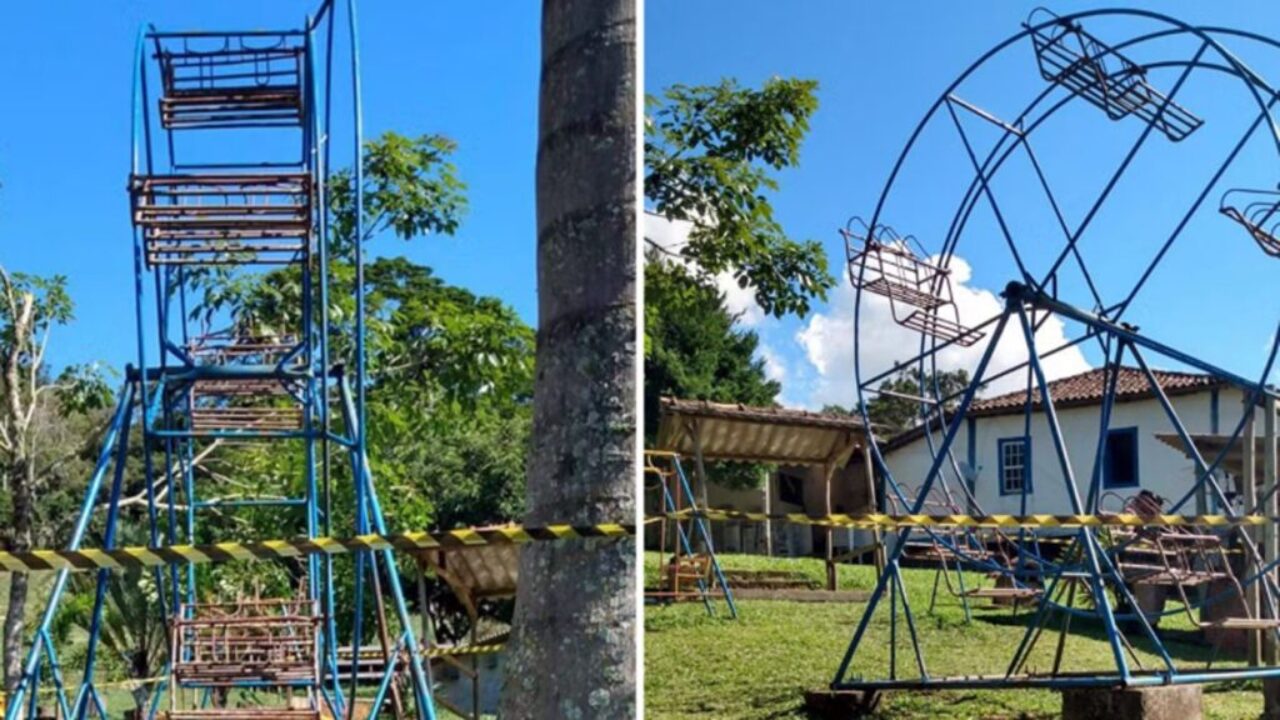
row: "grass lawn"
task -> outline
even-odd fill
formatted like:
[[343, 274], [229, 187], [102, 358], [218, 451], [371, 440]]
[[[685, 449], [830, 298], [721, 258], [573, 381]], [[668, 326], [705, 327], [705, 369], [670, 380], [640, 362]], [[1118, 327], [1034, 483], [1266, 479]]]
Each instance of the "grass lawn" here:
[[[829, 684], [866, 606], [862, 603], [802, 603], [771, 601], [739, 601], [739, 618], [709, 617], [700, 603], [647, 607], [645, 615], [645, 717], [660, 718], [804, 718], [802, 691]], [[1026, 627], [1028, 612], [1013, 616], [1008, 608], [982, 608], [986, 601], [974, 601], [974, 622], [966, 625], [960, 603], [943, 589], [936, 612], [926, 614], [934, 576], [932, 569], [905, 570], [905, 585], [920, 631], [930, 675], [1003, 673]], [[879, 716], [887, 718], [989, 718], [1056, 717], [1060, 710], [1060, 696], [1048, 690], [902, 692], [888, 695], [880, 705]], [[1063, 671], [1114, 669], [1110, 647], [1100, 629], [1077, 620], [1067, 641]], [[1257, 718], [1263, 709], [1259, 683], [1206, 687], [1204, 707], [1207, 718]], [[878, 678], [887, 676], [889, 627], [887, 611], [878, 610], [852, 666], [852, 672]], [[1183, 614], [1163, 618], [1159, 629], [1172, 657], [1184, 667], [1202, 667], [1210, 648], [1197, 642], [1190, 622]], [[756, 556], [720, 555], [726, 569], [768, 569], [798, 571], [822, 583], [826, 575], [822, 561], [815, 559], [772, 559]], [[1051, 622], [1033, 653], [1027, 669], [1049, 670], [1059, 633]], [[841, 566], [839, 584], [843, 589], [871, 588], [875, 580], [874, 567]], [[904, 626], [899, 623], [899, 676], [912, 676], [914, 663]], [[1145, 668], [1161, 667], [1157, 658], [1142, 641], [1135, 648]], [[646, 584], [656, 583], [658, 555], [646, 553]], [[971, 587], [983, 579], [976, 574], [966, 584]], [[1225, 667], [1233, 663], [1218, 661], [1213, 667]]]

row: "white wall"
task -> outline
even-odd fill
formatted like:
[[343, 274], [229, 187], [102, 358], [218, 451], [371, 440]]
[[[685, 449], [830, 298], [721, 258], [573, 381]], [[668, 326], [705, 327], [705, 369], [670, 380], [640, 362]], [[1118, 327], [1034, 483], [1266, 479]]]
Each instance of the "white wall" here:
[[[1175, 431], [1156, 398], [1115, 403], [1110, 428], [1138, 427], [1139, 442], [1139, 486], [1174, 502], [1189, 491], [1194, 480], [1193, 461], [1157, 439], [1156, 434]], [[1025, 418], [1020, 414], [975, 418], [975, 493], [979, 506], [975, 511], [991, 514], [1018, 514], [1022, 512], [1020, 495], [1000, 495], [998, 439], [1023, 435]], [[1073, 512], [1060, 463], [1043, 411], [1032, 414], [1031, 435], [1031, 491], [1027, 498], [1026, 513], [1065, 514]], [[1100, 405], [1058, 409], [1057, 413], [1080, 497], [1086, 498], [1094, 466], [1100, 420]], [[933, 458], [925, 440], [921, 438], [886, 453], [886, 463], [896, 482], [914, 489], [923, 483]], [[1170, 398], [1184, 427], [1191, 433], [1211, 432], [1211, 392], [1207, 390]], [[1242, 392], [1224, 387], [1219, 390], [1219, 433], [1229, 434], [1242, 416]], [[952, 447], [956, 461], [967, 461], [970, 422], [963, 422]], [[944, 464], [944, 475], [959, 499], [959, 481], [949, 464]], [[1123, 488], [1116, 491], [1125, 497], [1136, 493], [1139, 488]], [[1110, 500], [1103, 509], [1119, 510], [1115, 500]], [[1194, 502], [1182, 507], [1184, 513], [1195, 512]], [[936, 431], [934, 447], [940, 443], [941, 433]]]

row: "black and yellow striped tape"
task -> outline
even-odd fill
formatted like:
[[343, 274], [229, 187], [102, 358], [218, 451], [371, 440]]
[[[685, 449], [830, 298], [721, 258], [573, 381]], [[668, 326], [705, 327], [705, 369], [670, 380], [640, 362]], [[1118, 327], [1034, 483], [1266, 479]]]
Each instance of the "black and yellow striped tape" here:
[[499, 653], [506, 645], [502, 643], [496, 643], [494, 644], [483, 644], [460, 646], [431, 648], [425, 653], [427, 657], [435, 658], [438, 657], [449, 657]]
[[[1257, 526], [1280, 523], [1280, 518], [1262, 515], [1232, 516], [1222, 515], [1155, 515], [1149, 516], [1133, 514], [1060, 515], [1038, 514], [1027, 515], [907, 514], [894, 515], [884, 514], [835, 514], [824, 517], [811, 517], [802, 513], [766, 513], [729, 510], [698, 511], [696, 515], [712, 520], [742, 520], [760, 522], [770, 521], [809, 525], [856, 528], [953, 527], [992, 528], [1044, 528], [1113, 527], [1210, 527]], [[688, 519], [696, 514], [692, 511], [685, 511], [652, 517], [675, 519]]]
[[484, 529], [463, 529], [438, 532], [413, 532], [384, 535], [365, 535], [348, 538], [323, 538], [155, 547], [125, 547], [113, 549], [39, 550], [24, 552], [0, 552], [0, 572], [36, 572], [66, 569], [76, 571], [171, 565], [282, 559], [318, 554], [339, 555], [360, 551], [392, 549], [401, 551], [444, 550], [490, 545], [519, 545], [533, 542], [591, 538], [623, 538], [635, 535], [635, 526], [631, 524], [512, 526]]

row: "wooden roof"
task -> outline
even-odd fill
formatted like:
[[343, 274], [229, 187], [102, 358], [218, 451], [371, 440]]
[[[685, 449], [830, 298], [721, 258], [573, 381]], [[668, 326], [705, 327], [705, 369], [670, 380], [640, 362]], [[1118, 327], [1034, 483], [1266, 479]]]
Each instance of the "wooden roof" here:
[[843, 414], [816, 413], [790, 408], [752, 406], [670, 398], [662, 398], [657, 448], [695, 457], [699, 449], [705, 459], [801, 465], [843, 464], [865, 439], [865, 428], [860, 418]]
[[[1231, 439], [1231, 435], [1209, 434], [1193, 434], [1189, 436], [1206, 464], [1212, 464]], [[1237, 437], [1218, 467], [1237, 477], [1242, 476], [1244, 467], [1243, 456], [1244, 443], [1242, 438]], [[1260, 431], [1255, 438], [1255, 482], [1259, 483], [1263, 482], [1265, 469], [1264, 465], [1265, 439]], [[1179, 435], [1175, 433], [1157, 433], [1156, 437], [1165, 444], [1191, 458], [1192, 454], [1187, 451]]]
[[474, 609], [474, 601], [484, 598], [515, 596], [518, 577], [519, 546], [513, 545], [478, 545], [451, 548], [447, 551], [430, 550], [417, 553], [440, 577], [446, 581], [455, 594], [470, 609]]

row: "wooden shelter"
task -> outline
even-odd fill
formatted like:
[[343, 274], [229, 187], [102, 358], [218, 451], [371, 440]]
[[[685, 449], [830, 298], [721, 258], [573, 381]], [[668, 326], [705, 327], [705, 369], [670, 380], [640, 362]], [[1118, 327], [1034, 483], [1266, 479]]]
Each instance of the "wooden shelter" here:
[[[661, 411], [656, 448], [694, 458], [697, 500], [706, 507], [706, 461], [721, 460], [820, 467], [824, 479], [825, 515], [832, 515], [832, 476], [858, 452], [866, 453], [866, 428], [860, 418], [848, 414], [817, 413], [795, 409], [753, 406], [671, 398], [663, 398], [659, 406]], [[864, 458], [867, 508], [847, 508], [848, 513], [870, 511], [875, 508], [875, 484], [870, 462]], [[825, 529], [828, 588], [835, 589], [835, 559], [832, 540], [833, 528]], [[772, 536], [766, 520], [766, 542]]]
[[[441, 550], [427, 550], [416, 553], [419, 565], [419, 586], [420, 600], [425, 610], [425, 591], [421, 575], [428, 568], [448, 584], [455, 597], [461, 602], [470, 620], [470, 645], [476, 645], [481, 642], [478, 636], [480, 600], [513, 597], [517, 588], [519, 557], [519, 547], [515, 545], [479, 545]], [[437, 659], [452, 666], [471, 683], [472, 695], [470, 709], [454, 707], [441, 696], [435, 700], [458, 716], [478, 719], [481, 715], [480, 684], [478, 656], [454, 657], [445, 653]], [[503, 638], [487, 638], [486, 644], [506, 640]], [[423, 627], [424, 637], [429, 637], [429, 628]]]
[[[1234, 486], [1227, 490], [1237, 492], [1245, 514], [1257, 513], [1273, 517], [1280, 515], [1280, 494], [1276, 483], [1280, 474], [1280, 441], [1278, 437], [1277, 400], [1268, 396], [1260, 403], [1251, 403], [1246, 399], [1242, 430], [1238, 437], [1220, 434], [1189, 434], [1189, 439], [1202, 459], [1208, 464], [1222, 456], [1218, 468], [1235, 478]], [[1275, 523], [1267, 523], [1259, 527], [1250, 528], [1248, 534], [1259, 547], [1262, 566], [1272, 567], [1280, 557], [1280, 540]], [[1272, 634], [1252, 629], [1248, 631], [1249, 648], [1248, 657], [1251, 665], [1274, 664], [1280, 660], [1280, 650], [1275, 645]], [[1244, 602], [1248, 603], [1252, 617], [1263, 618], [1266, 610], [1258, 582], [1246, 587]], [[1163, 442], [1188, 456], [1193, 457], [1177, 433], [1163, 433], [1156, 436]], [[1197, 498], [1197, 512], [1204, 512], [1206, 504], [1204, 498]], [[1273, 579], [1276, 571], [1270, 570]]]

